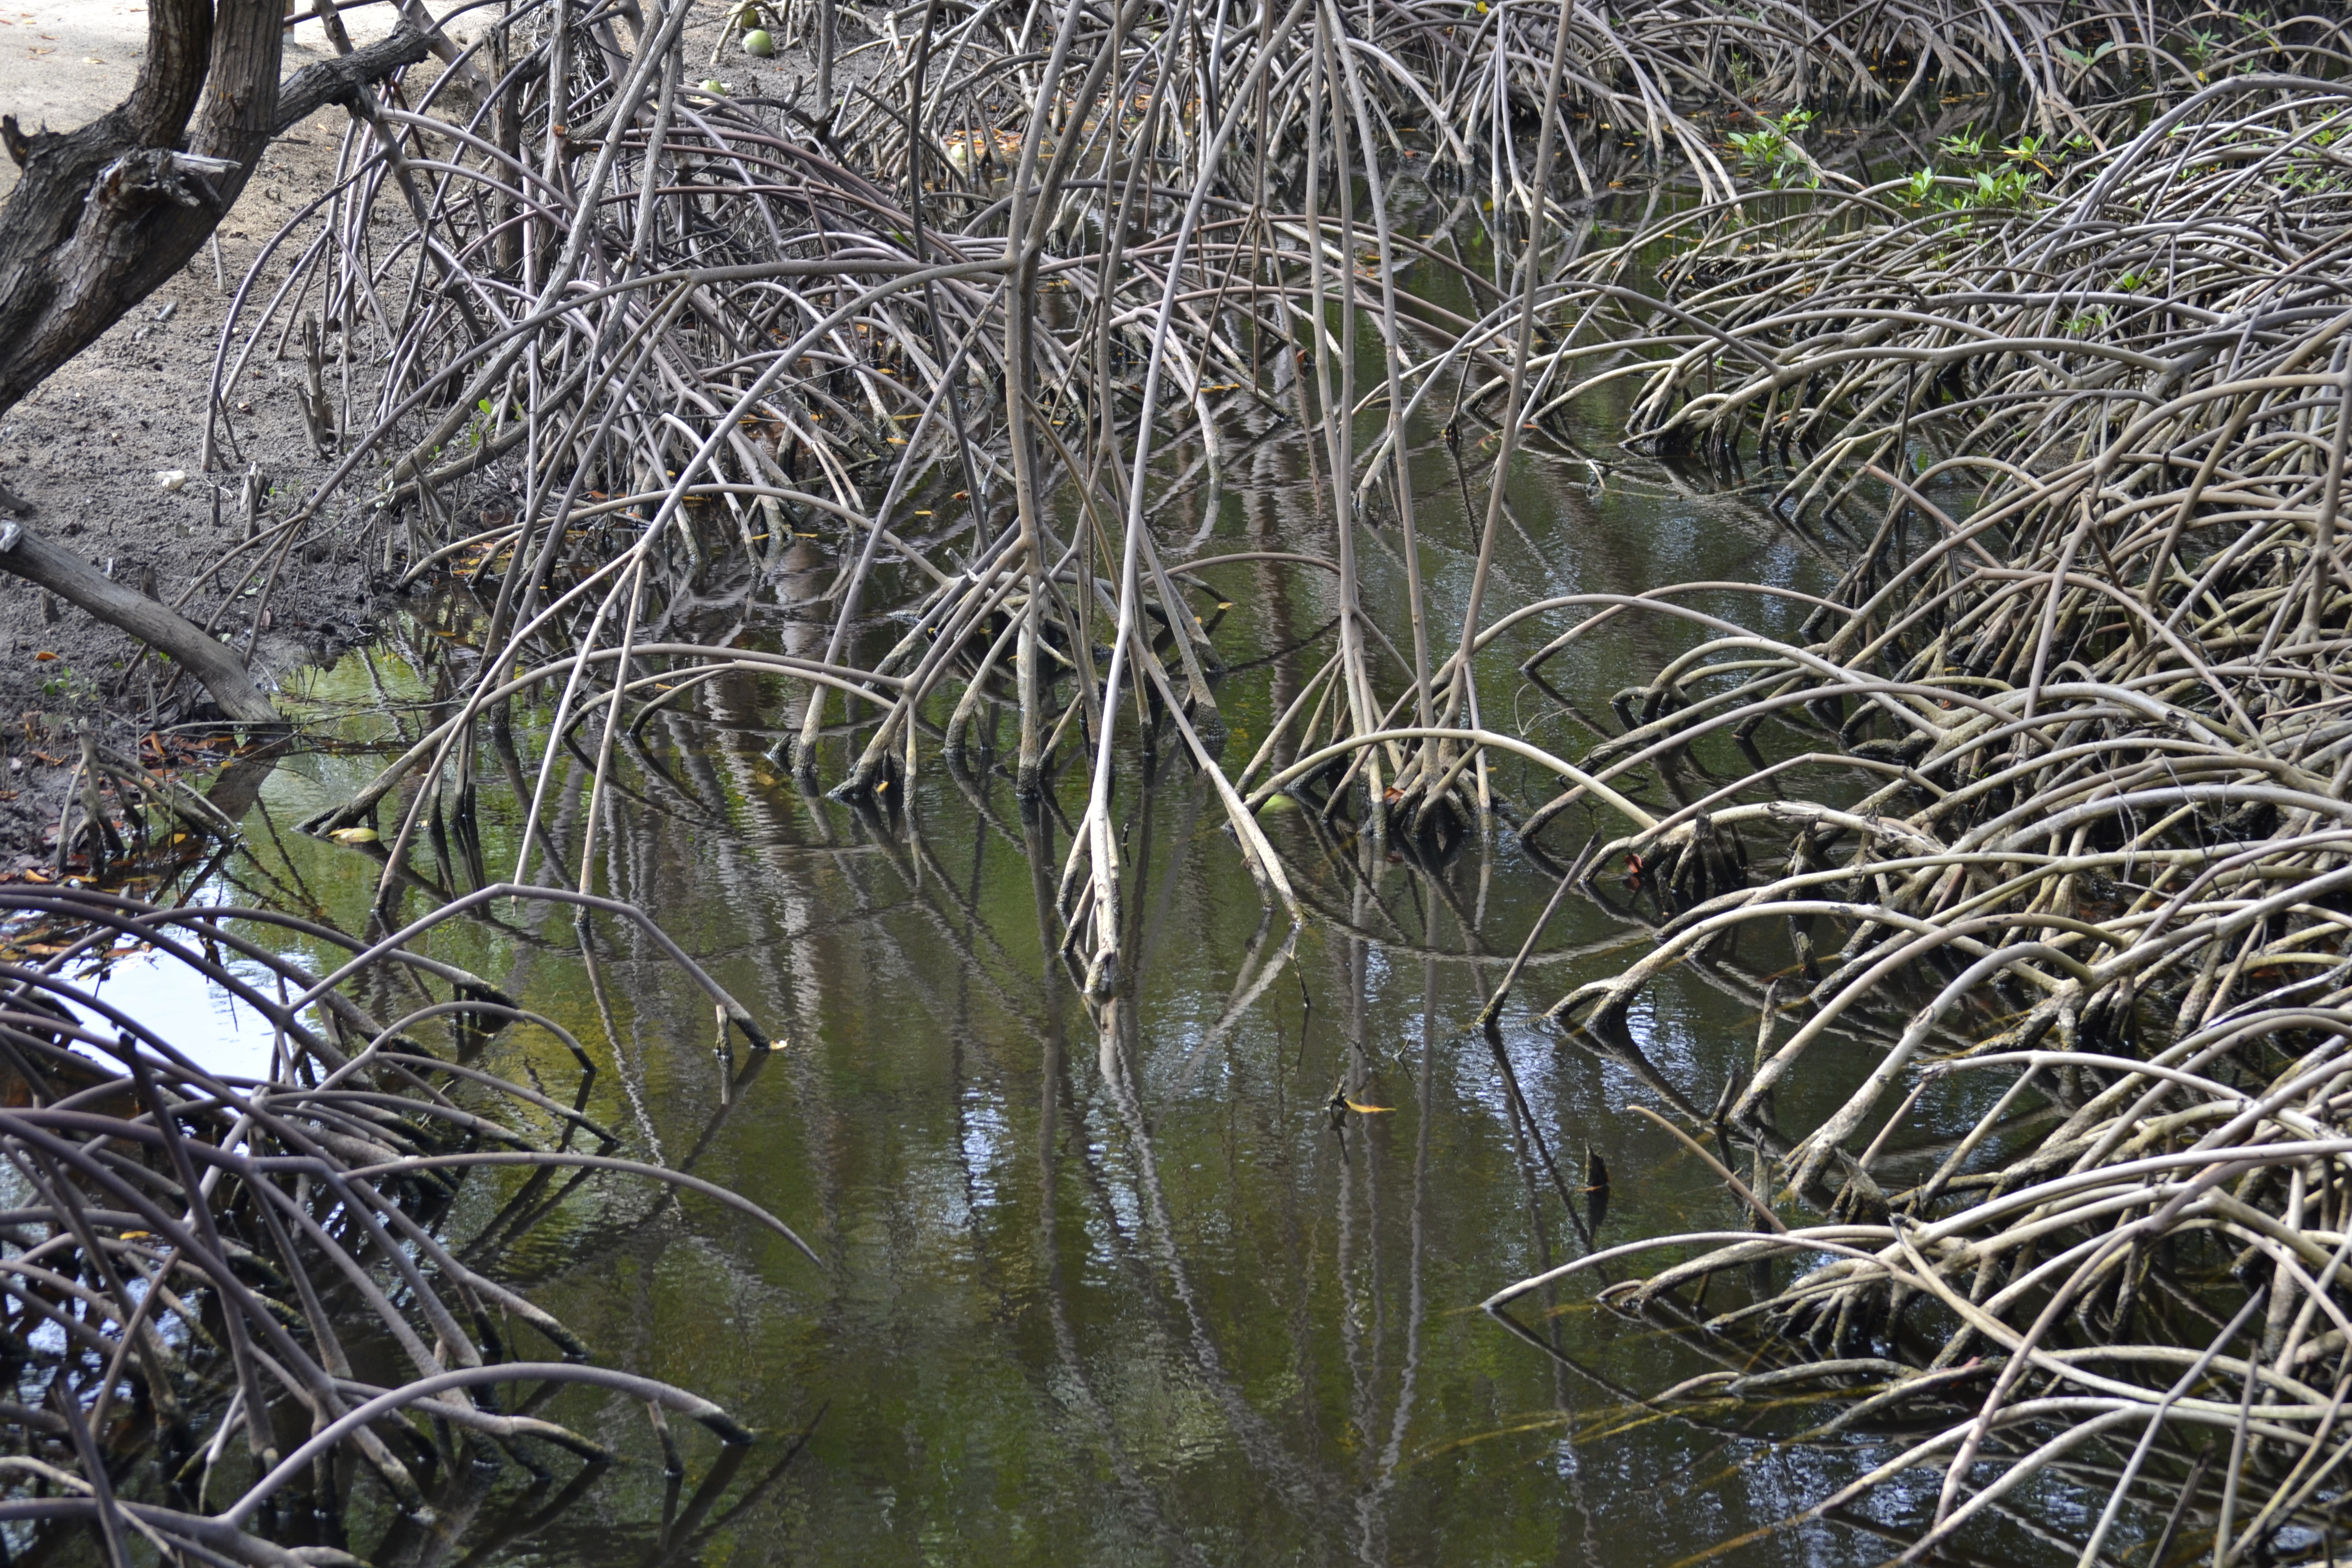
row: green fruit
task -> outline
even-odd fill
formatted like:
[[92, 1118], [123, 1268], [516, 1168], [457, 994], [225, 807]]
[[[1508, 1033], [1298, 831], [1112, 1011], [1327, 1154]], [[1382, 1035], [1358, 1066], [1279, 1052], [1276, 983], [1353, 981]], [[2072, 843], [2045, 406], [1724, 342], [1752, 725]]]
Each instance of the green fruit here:
[[774, 53], [774, 44], [770, 33], [763, 29], [754, 28], [745, 33], [740, 44], [745, 53], [761, 58], [771, 58]]
[[725, 83], [714, 79], [708, 79], [700, 83], [701, 90], [713, 96], [725, 96], [727, 90]]

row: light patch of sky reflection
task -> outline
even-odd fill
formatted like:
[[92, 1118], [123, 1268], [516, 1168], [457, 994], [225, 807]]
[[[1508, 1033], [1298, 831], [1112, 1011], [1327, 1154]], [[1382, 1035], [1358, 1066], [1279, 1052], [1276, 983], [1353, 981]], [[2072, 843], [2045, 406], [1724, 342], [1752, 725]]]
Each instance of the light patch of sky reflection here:
[[1636, 1045], [1654, 1068], [1673, 1083], [1696, 1082], [1702, 1077], [1697, 1038], [1686, 1008], [1661, 1009], [1653, 993], [1654, 988], [1646, 987], [1625, 1014], [1626, 1027]]
[[[1570, 1118], [1570, 1110], [1559, 1102], [1554, 1041], [1533, 1027], [1505, 1026], [1504, 1050], [1529, 1112], [1539, 1128], [1562, 1126]], [[1466, 1036], [1457, 1063], [1461, 1094], [1507, 1121], [1510, 1116], [1509, 1089], [1496, 1068], [1492, 1052], [1481, 1037]]]
[[[102, 974], [79, 982], [82, 989], [170, 1043], [203, 1068], [224, 1077], [257, 1079], [269, 1076], [275, 1033], [266, 1017], [202, 974], [161, 953], [145, 952], [127, 954], [109, 963]], [[260, 965], [229, 961], [226, 966], [257, 991], [268, 994], [276, 979]], [[98, 1028], [110, 1032], [114, 1026], [100, 1014], [87, 1008], [78, 1008]]]
[[1003, 1110], [976, 1089], [966, 1093], [962, 1137], [962, 1151], [969, 1184], [970, 1206], [974, 1213], [984, 1213], [993, 1208], [997, 1201], [996, 1170], [1006, 1151], [1012, 1131]]

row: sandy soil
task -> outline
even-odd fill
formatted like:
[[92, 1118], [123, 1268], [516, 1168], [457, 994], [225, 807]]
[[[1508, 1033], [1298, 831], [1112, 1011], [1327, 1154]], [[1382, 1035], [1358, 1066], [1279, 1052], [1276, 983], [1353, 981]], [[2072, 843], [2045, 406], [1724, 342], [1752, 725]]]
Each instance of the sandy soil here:
[[[26, 130], [65, 131], [95, 119], [126, 97], [145, 51], [146, 6], [120, 0], [41, 0], [27, 9], [21, 0], [0, 0], [0, 113], [14, 114]], [[286, 75], [331, 55], [317, 23], [305, 15], [286, 42]], [[341, 8], [353, 41], [363, 45], [388, 35], [394, 19], [391, 5], [377, 2]], [[0, 159], [0, 196], [12, 190], [18, 173], [12, 162]]]

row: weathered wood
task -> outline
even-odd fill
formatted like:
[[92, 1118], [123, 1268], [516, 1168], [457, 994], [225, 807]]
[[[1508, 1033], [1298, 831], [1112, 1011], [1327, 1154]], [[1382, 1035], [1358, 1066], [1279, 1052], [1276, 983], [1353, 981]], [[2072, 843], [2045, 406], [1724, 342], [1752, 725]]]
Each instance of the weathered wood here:
[[0, 121], [0, 141], [25, 173], [0, 212], [0, 413], [4, 413], [194, 258], [238, 196], [272, 137], [329, 103], [351, 104], [372, 82], [425, 57], [429, 40], [407, 24], [382, 43], [307, 68], [281, 85], [282, 13], [271, 0], [157, 0], [152, 7], [147, 57], [129, 100], [108, 114], [73, 132], [25, 133], [12, 117]]
[[307, 68], [281, 84], [278, 100], [277, 130], [282, 134], [310, 114], [331, 104], [349, 107], [364, 91], [394, 70], [422, 61], [432, 49], [432, 39], [404, 20], [391, 36], [374, 44]]
[[[0, 143], [25, 171], [0, 212], [0, 413], [5, 413], [193, 258], [234, 203], [273, 136], [327, 104], [355, 105], [376, 80], [425, 57], [429, 40], [405, 23], [383, 42], [306, 69], [281, 86], [282, 16], [272, 0], [152, 0], [147, 56], [129, 100], [94, 122], [68, 132], [25, 134], [13, 117], [0, 118]], [[188, 666], [231, 719], [249, 724], [276, 723], [279, 716], [232, 653], [190, 622], [12, 524], [0, 524], [0, 568], [65, 598]], [[33, 507], [0, 488], [0, 505], [24, 515]]]
[[163, 605], [103, 576], [86, 563], [14, 523], [0, 523], [0, 569], [33, 583], [79, 606], [182, 663], [200, 680], [228, 718], [245, 724], [277, 724], [280, 718], [268, 698], [258, 688], [234, 653], [201, 628]]

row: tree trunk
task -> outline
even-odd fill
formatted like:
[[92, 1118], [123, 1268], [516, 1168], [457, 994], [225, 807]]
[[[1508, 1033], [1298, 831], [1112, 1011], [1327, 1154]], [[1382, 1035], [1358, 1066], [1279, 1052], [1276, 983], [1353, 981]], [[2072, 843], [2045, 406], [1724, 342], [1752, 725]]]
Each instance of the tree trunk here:
[[[95, 121], [68, 132], [26, 135], [13, 116], [0, 118], [0, 143], [24, 172], [0, 212], [0, 416], [194, 257], [238, 196], [273, 135], [329, 103], [352, 104], [385, 74], [425, 58], [428, 40], [405, 23], [385, 42], [305, 70], [281, 87], [282, 0], [150, 0], [148, 53], [129, 100]], [[0, 570], [29, 580], [184, 663], [230, 717], [245, 723], [274, 723], [278, 716], [236, 658], [203, 630], [155, 601], [124, 589], [14, 524], [0, 524]], [[31, 507], [0, 488], [0, 508], [27, 513]]]
[[152, 0], [147, 57], [129, 100], [101, 118], [70, 132], [26, 135], [12, 116], [0, 121], [0, 140], [24, 173], [0, 213], [0, 416], [192, 259], [241, 193], [268, 141], [291, 122], [331, 102], [350, 102], [373, 81], [424, 57], [429, 45], [406, 25], [383, 43], [303, 71], [281, 88], [282, 0]]

